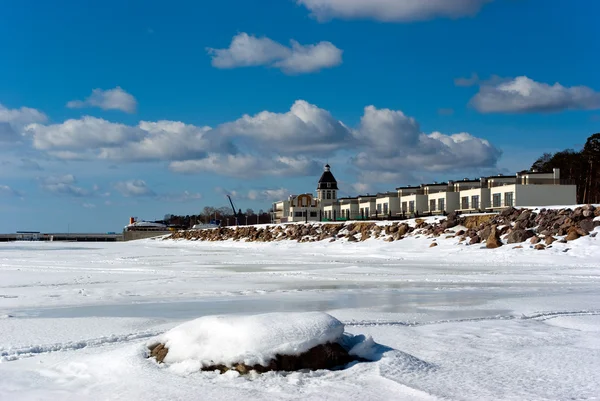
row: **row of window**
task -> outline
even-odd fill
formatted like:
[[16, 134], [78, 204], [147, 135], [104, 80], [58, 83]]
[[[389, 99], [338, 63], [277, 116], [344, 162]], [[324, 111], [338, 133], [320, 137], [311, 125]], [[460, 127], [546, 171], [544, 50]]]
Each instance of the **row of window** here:
[[387, 203], [380, 204], [382, 203], [378, 204], [377, 205], [377, 213], [380, 214], [388, 214], [389, 210], [389, 204]]
[[[290, 212], [289, 216], [292, 217], [305, 217], [306, 215], [306, 211], [296, 211], [294, 212]], [[317, 217], [317, 213], [316, 211], [312, 211], [307, 214], [311, 217]]]
[[461, 209], [476, 209], [476, 210], [480, 208], [480, 196], [478, 195], [474, 195], [470, 197], [470, 200], [468, 196], [462, 197], [461, 200]]
[[502, 204], [502, 195], [501, 193], [497, 193], [493, 194], [492, 201], [492, 206], [495, 207], [500, 207], [504, 206], [508, 207], [510, 206], [514, 206], [514, 193], [512, 192], [505, 192], [504, 195], [504, 204]]

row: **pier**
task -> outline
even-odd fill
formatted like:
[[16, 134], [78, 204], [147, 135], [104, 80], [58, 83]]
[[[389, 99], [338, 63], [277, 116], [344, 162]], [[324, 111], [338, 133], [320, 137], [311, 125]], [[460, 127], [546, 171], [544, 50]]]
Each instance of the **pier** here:
[[56, 241], [79, 242], [112, 242], [123, 241], [123, 233], [49, 233], [27, 232], [18, 232], [13, 234], [0, 234], [0, 242], [21, 241]]

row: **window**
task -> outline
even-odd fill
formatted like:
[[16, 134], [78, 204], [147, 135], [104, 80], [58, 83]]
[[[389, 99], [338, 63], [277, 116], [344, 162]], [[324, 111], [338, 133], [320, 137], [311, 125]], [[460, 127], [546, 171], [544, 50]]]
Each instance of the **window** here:
[[327, 194], [327, 199], [331, 199], [331, 191], [327, 191], [326, 196]]
[[461, 198], [461, 208], [464, 209], [468, 209], [469, 207], [469, 197], [467, 196]]
[[368, 207], [366, 208], [365, 209], [365, 216], [369, 216], [369, 211], [370, 211]]
[[299, 211], [297, 211], [294, 213], [294, 217], [303, 217], [303, 212]]
[[364, 216], [365, 211], [364, 208], [360, 208], [359, 213], [361, 216]]
[[501, 195], [500, 193], [496, 193], [494, 194], [493, 195], [493, 207], [500, 207], [501, 205]]
[[429, 210], [432, 211], [436, 210], [436, 199], [435, 201], [434, 199], [429, 201]]
[[346, 218], [349, 219], [350, 217], [350, 211], [348, 208], [346, 211]]
[[389, 208], [388, 203], [384, 203], [383, 206], [383, 212], [384, 214], [388, 214], [388, 210]]
[[438, 210], [440, 211], [444, 211], [445, 209], [445, 200], [444, 198], [440, 198], [439, 200], [438, 198]]
[[409, 211], [410, 213], [414, 213], [415, 211], [415, 201], [409, 201]]
[[317, 217], [317, 212], [315, 211], [311, 211], [310, 213], [310, 217]]
[[514, 193], [512, 192], [507, 192], [504, 194], [504, 198], [505, 206], [513, 206]]
[[307, 199], [308, 198], [304, 197], [302, 199], [302, 203], [301, 201], [302, 205], [300, 205], [306, 207], [307, 205]]
[[475, 195], [471, 197], [471, 207], [474, 209], [478, 209], [480, 208], [479, 201], [479, 195]]
[[382, 204], [377, 204], [377, 211], [378, 213], [382, 213]]
[[290, 212], [289, 215], [291, 217], [293, 217], [293, 212]]
[[327, 183], [327, 188], [331, 188], [331, 183]]
[[407, 202], [402, 202], [402, 212], [405, 213], [406, 213], [408, 209], [407, 206]]

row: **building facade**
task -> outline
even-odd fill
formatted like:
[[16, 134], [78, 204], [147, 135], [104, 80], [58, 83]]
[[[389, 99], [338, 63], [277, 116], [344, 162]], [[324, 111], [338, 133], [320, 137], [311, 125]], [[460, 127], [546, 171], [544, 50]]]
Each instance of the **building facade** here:
[[571, 182], [561, 179], [559, 169], [548, 172], [525, 171], [512, 176], [501, 175], [485, 177], [474, 180], [450, 181], [446, 183], [423, 184], [419, 186], [410, 186], [398, 187], [395, 192], [388, 192], [375, 195], [363, 195], [352, 197], [338, 198], [338, 183], [331, 172], [330, 165], [326, 165], [317, 185], [316, 198], [311, 194], [292, 195], [286, 200], [273, 203], [273, 221], [277, 223], [309, 221], [334, 221], [379, 219], [444, 214], [455, 212], [467, 213], [496, 211], [509, 207], [572, 205], [576, 203], [576, 186]]

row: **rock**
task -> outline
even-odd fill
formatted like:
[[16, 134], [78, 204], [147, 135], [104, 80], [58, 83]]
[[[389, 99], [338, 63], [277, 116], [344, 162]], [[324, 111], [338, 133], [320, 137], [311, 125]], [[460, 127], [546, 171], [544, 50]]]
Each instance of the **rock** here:
[[535, 248], [537, 250], [543, 250], [547, 247], [543, 244], [540, 243], [536, 245]]
[[530, 242], [532, 244], [537, 244], [541, 241], [540, 237], [536, 236], [532, 236], [534, 237], [531, 237]]
[[577, 239], [581, 236], [578, 232], [577, 228], [575, 228], [574, 226], [570, 228], [565, 239], [567, 240], [565, 241], [572, 241]]
[[455, 236], [460, 237], [458, 236], [463, 236], [465, 234], [465, 230], [460, 230], [456, 232]]
[[501, 242], [499, 234], [497, 230], [497, 226], [495, 225], [491, 227], [491, 232], [489, 236], [486, 241], [486, 248], [492, 249], [497, 248], [502, 246], [502, 242]]
[[231, 368], [221, 364], [208, 366], [201, 369], [203, 371], [219, 371], [223, 374], [229, 370], [235, 370], [242, 374], [246, 374], [253, 370], [259, 373], [263, 373], [271, 371], [288, 371], [311, 370], [331, 369], [343, 366], [356, 361], [364, 361], [360, 358], [349, 355], [347, 351], [338, 343], [328, 343], [323, 345], [319, 345], [297, 356], [291, 355], [279, 355], [266, 366], [258, 365], [249, 366], [242, 363], [235, 364]]
[[478, 236], [476, 235], [470, 238], [469, 245], [473, 245], [481, 242], [481, 238]]
[[436, 242], [434, 242], [428, 247], [432, 248], [430, 247], [437, 247], [438, 245], [438, 243]]
[[524, 247], [521, 245], [517, 245], [519, 246], [514, 246], [513, 249], [521, 249]]
[[165, 348], [164, 344], [157, 344], [148, 350], [150, 350], [150, 356], [148, 357], [154, 357], [158, 363], [162, 363], [168, 352], [168, 348]]
[[507, 243], [511, 244], [514, 243], [518, 243], [523, 242], [530, 238], [534, 235], [531, 231], [527, 230], [513, 230], [508, 234], [507, 239]]
[[595, 227], [595, 222], [591, 219], [586, 219], [579, 222], [579, 227], [582, 231], [586, 233], [586, 235], [593, 231]]
[[348, 235], [347, 238], [348, 242], [356, 242], [359, 240], [353, 235]]
[[550, 245], [557, 240], [555, 238], [551, 236], [547, 236], [546, 238], [545, 236], [545, 243], [546, 245]]

